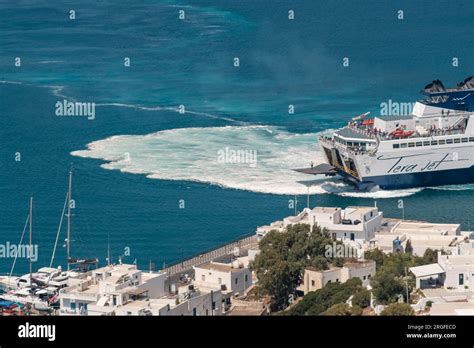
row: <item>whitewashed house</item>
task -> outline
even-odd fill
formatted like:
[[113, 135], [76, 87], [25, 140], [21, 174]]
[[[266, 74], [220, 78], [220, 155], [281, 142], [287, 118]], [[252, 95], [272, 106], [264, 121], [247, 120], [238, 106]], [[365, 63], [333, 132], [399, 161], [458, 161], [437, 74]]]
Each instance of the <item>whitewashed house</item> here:
[[122, 306], [129, 302], [137, 299], [154, 298], [158, 298], [165, 295], [165, 289], [164, 284], [166, 277], [166, 273], [154, 273], [144, 272], [137, 270], [135, 265], [119, 264], [104, 267], [91, 271], [91, 274], [77, 284], [61, 289], [59, 293], [60, 309], [59, 313], [62, 315], [102, 315], [114, 313], [114, 308]]
[[362, 286], [367, 287], [370, 283], [370, 279], [375, 275], [376, 269], [376, 265], [375, 261], [369, 260], [353, 262], [344, 263], [343, 267], [331, 267], [327, 270], [319, 271], [311, 267], [306, 268], [303, 276], [302, 283], [298, 286], [297, 290], [307, 294], [308, 292], [315, 291], [324, 287], [329, 283], [345, 283], [347, 280], [358, 277], [362, 282]]
[[212, 261], [198, 266], [194, 266], [195, 276], [194, 284], [198, 287], [217, 288], [230, 292], [234, 296], [243, 295], [248, 288], [252, 285], [252, 273], [248, 265], [243, 262], [242, 257], [229, 263], [213, 262]]

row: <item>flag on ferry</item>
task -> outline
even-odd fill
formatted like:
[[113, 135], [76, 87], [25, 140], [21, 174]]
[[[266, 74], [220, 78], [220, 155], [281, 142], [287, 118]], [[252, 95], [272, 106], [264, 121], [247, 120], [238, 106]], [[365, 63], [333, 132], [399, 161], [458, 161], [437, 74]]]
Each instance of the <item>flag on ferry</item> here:
[[366, 113], [360, 115], [352, 118], [353, 121], [356, 121], [361, 119], [365, 117], [370, 114], [370, 112], [366, 112]]

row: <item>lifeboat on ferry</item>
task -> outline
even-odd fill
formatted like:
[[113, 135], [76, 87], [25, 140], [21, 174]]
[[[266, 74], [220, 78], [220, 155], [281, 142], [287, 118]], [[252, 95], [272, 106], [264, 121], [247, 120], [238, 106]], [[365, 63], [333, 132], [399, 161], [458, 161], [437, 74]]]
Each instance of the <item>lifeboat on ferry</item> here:
[[395, 138], [405, 138], [409, 137], [414, 134], [414, 131], [406, 131], [402, 129], [398, 129], [390, 133], [391, 136]]
[[369, 126], [374, 125], [374, 119], [372, 118], [370, 119], [366, 119], [362, 120], [361, 125], [365, 126]]

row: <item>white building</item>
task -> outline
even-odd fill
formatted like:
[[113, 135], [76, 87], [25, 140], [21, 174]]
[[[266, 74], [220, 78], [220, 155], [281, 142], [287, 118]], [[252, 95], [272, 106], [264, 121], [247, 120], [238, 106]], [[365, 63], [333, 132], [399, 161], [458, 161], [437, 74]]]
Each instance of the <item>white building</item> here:
[[85, 279], [81, 280], [78, 284], [61, 289], [59, 293], [60, 309], [60, 314], [65, 315], [98, 315], [111, 314], [116, 308], [138, 299], [157, 298], [165, 295], [165, 289], [164, 285], [166, 273], [148, 273], [137, 270], [135, 265], [120, 264], [118, 265], [111, 265], [93, 270]]
[[252, 273], [248, 265], [248, 258], [239, 258], [229, 263], [214, 262], [212, 261], [198, 266], [194, 266], [195, 276], [193, 283], [196, 287], [213, 288], [217, 288], [234, 296], [243, 295], [248, 288], [252, 285]]
[[348, 207], [344, 209], [336, 208], [330, 208], [318, 207], [313, 209], [311, 225], [317, 224], [319, 226], [328, 230], [331, 236], [335, 239], [343, 241], [354, 241], [362, 245], [366, 242], [375, 237], [375, 233], [382, 227], [383, 213], [378, 211], [377, 207]]
[[312, 209], [306, 208], [296, 216], [291, 216], [286, 218], [282, 221], [277, 221], [268, 226], [262, 226], [257, 229], [257, 235], [260, 239], [272, 230], [283, 231], [287, 226], [297, 224], [309, 224], [311, 228], [316, 225], [327, 229], [333, 238], [353, 245], [360, 248], [366, 243], [375, 237], [375, 232], [381, 229], [383, 218], [383, 213], [378, 211], [377, 207], [350, 207], [344, 209], [332, 207], [317, 207]]
[[318, 290], [330, 283], [338, 282], [343, 283], [352, 278], [357, 278], [361, 279], [363, 287], [367, 287], [370, 283], [371, 277], [375, 275], [376, 269], [376, 261], [368, 260], [363, 261], [346, 263], [341, 267], [332, 267], [327, 270], [319, 271], [311, 267], [306, 268], [303, 277], [302, 283], [298, 286], [297, 290], [302, 291], [305, 295], [309, 292]]
[[416, 287], [421, 289], [426, 288], [442, 286], [447, 289], [456, 289], [460, 290], [474, 287], [474, 253], [471, 253], [472, 246], [472, 242], [465, 243], [471, 245], [471, 248], [463, 247], [459, 247], [458, 250], [466, 254], [459, 254], [443, 255], [439, 251], [437, 263], [414, 267], [410, 268], [410, 272], [414, 274], [416, 278]]
[[275, 230], [279, 232], [283, 232], [286, 228], [284, 222], [280, 220], [273, 222], [269, 225], [259, 226], [256, 231], [257, 239], [259, 241], [269, 232], [273, 230]]
[[474, 255], [442, 255], [438, 254], [438, 265], [443, 269], [444, 273], [444, 288], [456, 288], [460, 289], [465, 288], [474, 287]]
[[130, 301], [123, 305], [114, 309], [115, 315], [138, 315], [181, 316], [217, 316], [223, 314], [222, 292], [217, 289], [198, 289], [191, 285], [180, 287], [178, 295], [169, 295], [156, 299], [146, 299]]
[[370, 242], [374, 246], [386, 252], [394, 252], [394, 241], [398, 239], [403, 251], [409, 239], [413, 249], [413, 254], [422, 256], [427, 249], [450, 250], [452, 246], [458, 244], [464, 240], [469, 235], [465, 232], [461, 232], [461, 226], [458, 224], [443, 224], [424, 222], [398, 221], [391, 221], [388, 225], [388, 227], [376, 232], [375, 238]]

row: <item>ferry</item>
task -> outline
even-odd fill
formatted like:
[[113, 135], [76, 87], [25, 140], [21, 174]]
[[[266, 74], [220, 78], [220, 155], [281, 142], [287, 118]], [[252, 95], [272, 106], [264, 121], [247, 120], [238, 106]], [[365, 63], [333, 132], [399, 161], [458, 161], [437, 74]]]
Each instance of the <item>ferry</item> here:
[[414, 103], [411, 114], [399, 116], [380, 116], [369, 118], [367, 113], [351, 119], [345, 127], [319, 137], [319, 144], [326, 162], [319, 165], [296, 170], [303, 173], [312, 174], [339, 175], [359, 189], [365, 191], [377, 188], [387, 190], [446, 185], [460, 185], [474, 182], [474, 77], [469, 77], [454, 88], [445, 88], [441, 80], [436, 80], [426, 86], [423, 91], [425, 98]]

